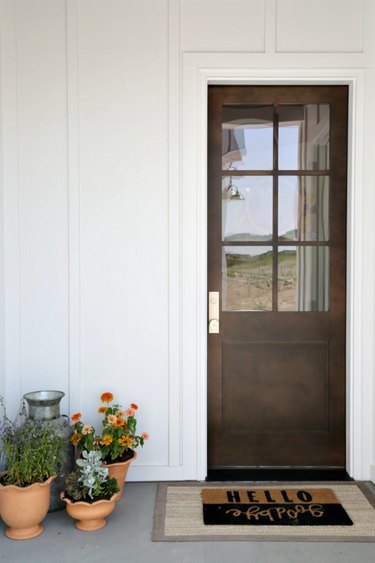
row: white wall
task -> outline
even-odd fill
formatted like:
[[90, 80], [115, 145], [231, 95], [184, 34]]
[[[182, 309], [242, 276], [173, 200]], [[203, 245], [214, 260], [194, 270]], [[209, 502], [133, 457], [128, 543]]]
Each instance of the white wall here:
[[362, 388], [358, 401], [363, 443], [356, 446], [360, 456], [355, 476], [368, 479], [373, 458], [374, 360], [371, 353], [374, 334], [374, 236], [373, 219], [375, 178], [372, 168], [375, 82], [374, 45], [375, 19], [374, 0], [317, 0], [313, 3], [296, 0], [22, 0], [1, 0], [1, 54], [2, 162], [0, 218], [5, 226], [0, 236], [0, 368], [0, 390], [14, 412], [22, 393], [40, 388], [59, 388], [67, 394], [61, 409], [68, 414], [80, 410], [88, 421], [96, 422], [97, 398], [103, 390], [113, 391], [118, 401], [139, 403], [139, 426], [152, 436], [128, 474], [131, 479], [195, 479], [204, 476], [205, 413], [205, 343], [204, 257], [200, 251], [205, 234], [201, 231], [198, 164], [202, 160], [197, 138], [186, 146], [186, 131], [199, 123], [199, 116], [183, 96], [190, 91], [186, 78], [191, 76], [192, 100], [197, 94], [197, 72], [206, 65], [233, 73], [236, 69], [292, 69], [303, 74], [303, 69], [353, 68], [362, 72], [365, 105], [364, 150], [357, 157], [363, 205], [357, 203], [356, 220], [369, 253], [354, 276], [362, 282], [356, 305], [361, 330], [360, 349]]
[[5, 363], [4, 367], [6, 395], [11, 406], [19, 401], [20, 393], [42, 386], [51, 385], [67, 388], [69, 352], [68, 347], [68, 228], [66, 86], [66, 30], [64, 1], [39, 1], [2, 2], [2, 94], [3, 156], [4, 250], [5, 274], [3, 279], [5, 286]]

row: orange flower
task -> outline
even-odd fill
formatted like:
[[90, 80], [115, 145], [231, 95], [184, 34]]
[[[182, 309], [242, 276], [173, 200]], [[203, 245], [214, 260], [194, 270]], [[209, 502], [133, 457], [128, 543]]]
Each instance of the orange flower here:
[[81, 417], [81, 413], [76, 413], [71, 416], [72, 421], [75, 423], [79, 421]]
[[113, 394], [109, 392], [106, 392], [101, 395], [101, 401], [108, 404], [109, 403], [114, 399]]
[[106, 434], [106, 435], [103, 436], [101, 440], [102, 444], [106, 446], [111, 444], [113, 440], [112, 437]]
[[98, 409], [98, 413], [101, 413], [102, 414], [106, 412], [106, 407], [104, 406], [100, 406]]
[[116, 424], [117, 420], [117, 419], [116, 415], [112, 414], [109, 414], [107, 418], [109, 424], [113, 426]]
[[117, 417], [115, 424], [114, 422], [114, 427], [118, 428], [119, 427], [124, 427], [124, 429], [126, 425], [126, 421], [121, 417]]
[[142, 435], [142, 437], [145, 441], [149, 439], [149, 433], [147, 432], [143, 432]]
[[124, 448], [131, 447], [133, 442], [132, 438], [128, 436], [122, 435], [118, 440], [118, 444], [122, 447]]
[[76, 433], [71, 436], [70, 441], [74, 447], [75, 446], [76, 446], [80, 440], [82, 436], [81, 434], [77, 433]]
[[131, 403], [130, 407], [135, 410], [138, 410], [138, 405], [134, 403]]

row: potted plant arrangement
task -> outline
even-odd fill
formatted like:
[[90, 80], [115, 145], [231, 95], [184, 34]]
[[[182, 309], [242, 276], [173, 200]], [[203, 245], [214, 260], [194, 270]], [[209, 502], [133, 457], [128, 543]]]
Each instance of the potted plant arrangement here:
[[42, 522], [48, 511], [50, 499], [50, 485], [57, 473], [57, 466], [61, 462], [66, 444], [65, 440], [58, 434], [54, 428], [41, 422], [26, 418], [25, 404], [23, 403], [17, 420], [13, 422], [7, 416], [3, 399], [0, 397], [0, 404], [4, 410], [3, 420], [0, 424], [0, 439], [5, 460], [6, 471], [0, 474], [0, 516], [7, 525], [6, 534], [10, 539], [21, 540], [27, 539], [37, 536], [43, 532]]
[[82, 458], [75, 460], [79, 468], [67, 476], [65, 484], [65, 491], [61, 493], [61, 499], [67, 504], [66, 508], [69, 515], [76, 520], [75, 526], [82, 531], [94, 531], [100, 529], [106, 525], [106, 517], [114, 510], [116, 497], [120, 494], [116, 478], [110, 478], [108, 474], [108, 468], [103, 465], [101, 452], [94, 450], [90, 452], [84, 450], [82, 453]]
[[117, 479], [120, 490], [119, 498], [121, 497], [127, 472], [130, 464], [136, 457], [135, 449], [139, 446], [143, 447], [144, 443], [150, 437], [147, 432], [137, 435], [137, 427], [136, 412], [139, 408], [134, 402], [125, 410], [118, 404], [113, 404], [114, 397], [112, 393], [106, 392], [101, 395], [101, 405], [97, 410], [103, 416], [102, 423], [102, 433], [97, 435], [94, 427], [82, 422], [80, 412], [71, 416], [74, 427], [74, 433], [71, 437], [72, 444], [81, 452], [101, 451], [103, 463], [109, 468], [109, 476]]

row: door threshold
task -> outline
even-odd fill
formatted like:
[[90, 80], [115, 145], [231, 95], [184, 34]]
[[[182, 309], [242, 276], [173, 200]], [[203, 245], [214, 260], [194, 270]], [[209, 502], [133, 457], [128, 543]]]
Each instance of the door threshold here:
[[207, 474], [206, 481], [349, 481], [353, 480], [348, 474], [345, 468], [294, 468], [231, 468], [209, 469]]

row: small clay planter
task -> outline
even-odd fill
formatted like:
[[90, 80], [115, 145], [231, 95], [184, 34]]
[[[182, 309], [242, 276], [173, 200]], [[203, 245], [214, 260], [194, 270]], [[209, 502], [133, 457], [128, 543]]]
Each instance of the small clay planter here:
[[64, 492], [60, 494], [62, 501], [66, 502], [66, 509], [69, 516], [76, 520], [75, 525], [80, 531], [95, 531], [103, 528], [106, 524], [106, 517], [111, 514], [115, 507], [115, 503], [120, 493], [117, 493], [107, 500], [103, 499], [90, 503], [83, 501], [74, 502], [64, 496]]

